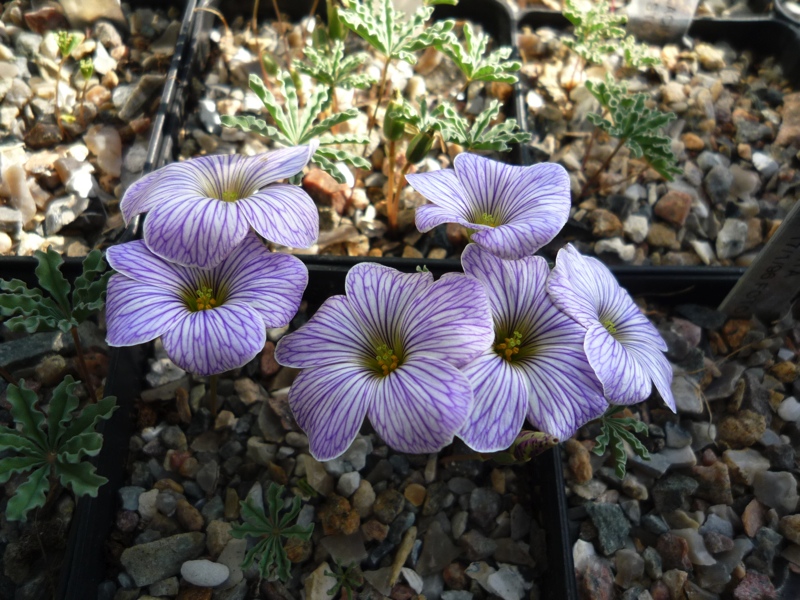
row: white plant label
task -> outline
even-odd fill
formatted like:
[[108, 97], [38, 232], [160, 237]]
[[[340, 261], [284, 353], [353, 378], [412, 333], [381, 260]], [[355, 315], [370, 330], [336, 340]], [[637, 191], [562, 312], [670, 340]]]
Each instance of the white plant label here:
[[633, 0], [628, 7], [627, 14], [629, 18], [628, 31], [636, 36], [638, 40], [658, 43], [663, 43], [678, 40], [685, 35], [691, 23], [700, 0]]
[[771, 319], [780, 317], [800, 295], [800, 201], [793, 206], [779, 228], [720, 306], [720, 310], [734, 316], [748, 317], [755, 315]]

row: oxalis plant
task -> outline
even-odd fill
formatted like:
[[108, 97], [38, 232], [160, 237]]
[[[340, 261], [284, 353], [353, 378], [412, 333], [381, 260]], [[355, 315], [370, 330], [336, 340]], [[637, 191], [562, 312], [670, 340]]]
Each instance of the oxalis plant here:
[[294, 496], [289, 511], [283, 511], [283, 499], [284, 487], [271, 481], [266, 493], [266, 506], [249, 497], [240, 503], [243, 523], [232, 525], [231, 535], [238, 539], [253, 538], [259, 541], [248, 550], [242, 565], [245, 569], [257, 561], [258, 569], [262, 578], [269, 580], [277, 579], [284, 582], [289, 580], [291, 565], [284, 546], [285, 541], [290, 539], [309, 540], [313, 531], [313, 524], [302, 526], [294, 523], [302, 507], [300, 497]]
[[[674, 113], [665, 113], [647, 106], [649, 99], [645, 93], [629, 94], [626, 86], [609, 73], [605, 81], [585, 82], [586, 88], [600, 104], [601, 113], [586, 116], [594, 127], [586, 147], [581, 166], [584, 171], [593, 145], [601, 131], [618, 141], [602, 164], [588, 176], [579, 194], [581, 198], [596, 184], [600, 176], [623, 147], [627, 146], [634, 158], [643, 160], [644, 167], [629, 174], [625, 180], [613, 182], [615, 185], [637, 179], [647, 168], [651, 168], [666, 180], [672, 181], [674, 175], [681, 173], [671, 146], [671, 139], [660, 132], [663, 127], [676, 118]], [[611, 55], [621, 53], [624, 67], [631, 69], [651, 68], [659, 63], [659, 59], [648, 54], [646, 47], [638, 43], [626, 30], [627, 17], [611, 12], [607, 3], [602, 2], [582, 11], [571, 0], [567, 0], [564, 15], [573, 25], [573, 39], [564, 40], [564, 44], [578, 55], [572, 81], [580, 81], [580, 75], [587, 64], [601, 65]]]
[[370, 163], [363, 158], [333, 147], [344, 144], [364, 144], [368, 141], [364, 136], [330, 133], [334, 127], [357, 116], [357, 109], [349, 109], [318, 120], [321, 114], [327, 107], [331, 96], [327, 88], [320, 86], [315, 89], [304, 109], [300, 108], [295, 84], [289, 72], [281, 72], [279, 76], [284, 104], [280, 105], [270, 90], [266, 88], [263, 81], [257, 75], [251, 75], [249, 83], [251, 88], [261, 100], [274, 121], [275, 127], [256, 117], [221, 116], [223, 125], [239, 128], [244, 131], [258, 133], [289, 147], [302, 145], [315, 141], [318, 145], [310, 161], [332, 176], [340, 183], [345, 183], [345, 176], [335, 163], [339, 162], [358, 168], [369, 168]]
[[[654, 385], [672, 410], [671, 371], [662, 338], [603, 264], [567, 246], [560, 251], [554, 269], [534, 253], [553, 239], [569, 218], [570, 194], [567, 172], [556, 163], [516, 167], [465, 152], [456, 157], [453, 169], [406, 175], [411, 186], [431, 202], [416, 211], [416, 225], [422, 232], [445, 223], [458, 223], [469, 229], [471, 242], [461, 255], [464, 274], [451, 274], [436, 282], [427, 270], [408, 274], [374, 263], [357, 264], [347, 274], [346, 295], [330, 297], [305, 325], [280, 339], [274, 353], [279, 364], [302, 370], [289, 391], [289, 405], [299, 426], [308, 434], [311, 454], [319, 460], [330, 460], [346, 452], [367, 416], [378, 435], [394, 450], [411, 453], [438, 452], [458, 436], [474, 451], [484, 454], [509, 451], [506, 460], [518, 461], [573, 435], [584, 423], [603, 418], [610, 405], [630, 405], [647, 399]], [[108, 340], [111, 345], [131, 345], [161, 337], [165, 350], [179, 367], [211, 379], [210, 409], [216, 411], [214, 383], [218, 374], [248, 363], [263, 349], [266, 328], [286, 326], [297, 311], [308, 276], [304, 265], [292, 255], [271, 253], [261, 239], [295, 247], [311, 246], [318, 232], [316, 207], [301, 187], [275, 182], [300, 172], [313, 155], [314, 145], [283, 149], [255, 157], [209, 156], [171, 165], [145, 177], [128, 191], [120, 204], [126, 220], [148, 209], [143, 239], [110, 248], [107, 259], [117, 272], [109, 281]], [[526, 419], [540, 434], [519, 437]], [[225, 221], [215, 216], [224, 209]]]
[[35, 272], [39, 284], [47, 293], [38, 288], [29, 289], [23, 281], [15, 279], [0, 282], [0, 306], [0, 314], [6, 317], [5, 324], [9, 330], [31, 333], [46, 331], [60, 331], [71, 335], [76, 350], [81, 376], [91, 401], [96, 401], [98, 397], [93, 385], [78, 331], [78, 326], [89, 317], [102, 309], [105, 301], [106, 289], [111, 273], [106, 271], [106, 264], [100, 251], [94, 250], [87, 255], [82, 264], [82, 274], [76, 278], [72, 288], [60, 270], [63, 260], [60, 254], [49, 247], [46, 252], [37, 250], [34, 255], [38, 263]]
[[99, 421], [109, 419], [116, 407], [115, 397], [108, 397], [79, 410], [79, 401], [73, 392], [78, 383], [68, 376], [54, 390], [45, 414], [37, 405], [37, 395], [23, 384], [9, 386], [6, 396], [17, 429], [0, 426], [0, 451], [11, 451], [16, 455], [0, 458], [0, 484], [4, 484], [15, 474], [25, 474], [25, 478], [8, 502], [5, 514], [8, 520], [25, 521], [29, 512], [34, 509], [52, 507], [62, 486], [69, 489], [77, 496], [96, 496], [99, 488], [108, 480], [96, 474], [94, 466], [82, 459], [99, 454], [103, 441], [102, 436], [94, 431]]

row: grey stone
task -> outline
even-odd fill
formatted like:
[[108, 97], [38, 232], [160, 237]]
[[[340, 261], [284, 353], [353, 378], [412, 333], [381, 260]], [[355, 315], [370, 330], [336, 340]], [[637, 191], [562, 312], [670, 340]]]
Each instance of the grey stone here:
[[761, 152], [754, 152], [752, 156], [752, 162], [757, 171], [766, 179], [768, 179], [778, 171], [780, 165], [772, 157], [765, 153]]
[[422, 552], [416, 566], [416, 571], [423, 577], [441, 572], [444, 568], [459, 556], [460, 552], [459, 548], [452, 542], [447, 534], [443, 530], [441, 525], [438, 521], [434, 521], [430, 526], [424, 537]]
[[748, 228], [746, 223], [742, 220], [731, 218], [727, 218], [717, 236], [716, 245], [716, 251], [718, 258], [723, 259], [734, 258], [743, 252], [746, 244]]
[[125, 101], [118, 113], [119, 118], [126, 122], [132, 120], [140, 111], [148, 100], [162, 89], [166, 79], [166, 75], [154, 74], [146, 74], [141, 77], [132, 91]]
[[368, 555], [364, 543], [364, 539], [359, 530], [355, 533], [350, 535], [339, 535], [327, 536], [321, 539], [319, 543], [330, 554], [332, 559], [340, 565], [359, 564], [366, 559]]
[[682, 475], [674, 474], [659, 480], [653, 487], [652, 494], [655, 505], [657, 511], [663, 514], [680, 509], [685, 510], [689, 510], [689, 497], [699, 488], [699, 483], [695, 480], [689, 477]]
[[615, 581], [617, 585], [627, 590], [640, 581], [644, 575], [645, 565], [644, 558], [634, 551], [626, 549], [621, 549], [615, 554], [616, 576]]
[[131, 510], [133, 511], [138, 510], [140, 495], [146, 491], [143, 487], [135, 486], [127, 486], [119, 489], [118, 491], [123, 510]]
[[691, 433], [681, 427], [681, 426], [671, 422], [667, 422], [665, 426], [666, 442], [668, 447], [676, 449], [682, 448], [690, 445], [692, 441]]
[[727, 200], [733, 181], [733, 176], [730, 171], [726, 166], [718, 165], [711, 168], [704, 178], [704, 187], [712, 202], [716, 204], [722, 204]]
[[764, 504], [777, 510], [779, 514], [783, 515], [795, 512], [798, 502], [797, 481], [791, 472], [776, 472], [764, 471], [754, 474], [753, 485], [756, 498]]
[[180, 534], [152, 542], [138, 545], [125, 549], [120, 558], [120, 562], [137, 586], [146, 586], [177, 574], [185, 561], [193, 559], [202, 553], [205, 547], [205, 534], [193, 532]]
[[348, 498], [353, 495], [360, 485], [361, 477], [357, 470], [349, 473], [345, 473], [339, 477], [337, 484], [337, 493]]
[[476, 488], [471, 492], [469, 506], [471, 519], [481, 527], [487, 533], [491, 531], [495, 523], [495, 519], [500, 512], [502, 504], [502, 499], [499, 494], [490, 488]]
[[721, 375], [712, 381], [708, 386], [704, 392], [707, 400], [711, 401], [728, 398], [734, 393], [736, 385], [746, 368], [742, 365], [734, 362], [727, 362], [720, 367]]
[[462, 535], [459, 540], [466, 553], [467, 558], [471, 561], [477, 561], [486, 559], [492, 556], [497, 548], [497, 545], [495, 541], [486, 537], [476, 530], [470, 530]]
[[150, 595], [155, 596], [176, 596], [179, 591], [179, 583], [177, 577], [173, 576], [157, 582], [150, 585], [149, 590]]
[[598, 543], [603, 554], [609, 556], [624, 546], [625, 541], [630, 531], [630, 523], [619, 506], [615, 504], [590, 502], [585, 505], [588, 515], [598, 532]]
[[685, 375], [677, 375], [673, 378], [671, 389], [679, 412], [685, 414], [693, 414], [697, 415], [702, 414], [704, 408], [701, 389], [695, 380]]

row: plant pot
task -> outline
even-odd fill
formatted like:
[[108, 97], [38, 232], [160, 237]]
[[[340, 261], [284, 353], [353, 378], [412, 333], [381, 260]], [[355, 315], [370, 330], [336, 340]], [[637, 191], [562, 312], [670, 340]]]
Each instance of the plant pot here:
[[[53, 582], [53, 592], [58, 599], [86, 599], [86, 589], [96, 589], [104, 570], [104, 541], [113, 518], [114, 496], [108, 494], [108, 487], [101, 487], [97, 498], [83, 497], [77, 502], [67, 534], [66, 546], [58, 580]], [[109, 355], [109, 369], [105, 387], [105, 396], [116, 396], [118, 409], [110, 420], [98, 427], [98, 431], [105, 434], [104, 452], [92, 460], [99, 473], [108, 478], [111, 486], [118, 485], [124, 469], [124, 458], [127, 447], [127, 436], [109, 433], [124, 431], [129, 424], [129, 411], [138, 390], [137, 361], [142, 361], [140, 352], [135, 349], [112, 349]], [[170, 120], [171, 108], [175, 97], [178, 67], [188, 35], [194, 2], [193, 0], [183, 16], [176, 48], [166, 80], [158, 110], [151, 122], [149, 142], [143, 172], [148, 172], [163, 165], [168, 157], [166, 138], [170, 135], [167, 127], [176, 125], [174, 119]], [[30, 286], [39, 286], [34, 272], [38, 262], [32, 257], [0, 256], [0, 273], [4, 279], [20, 279]], [[81, 272], [83, 258], [68, 257], [62, 266], [62, 272], [71, 283]], [[133, 225], [124, 231], [119, 241], [133, 238], [137, 228]], [[140, 2], [136, 8], [158, 5], [151, 2]]]
[[[800, 40], [792, 27], [785, 23], [774, 18], [760, 18], [748, 20], [699, 19], [693, 22], [687, 34], [695, 45], [702, 43], [726, 43], [739, 52], [747, 51], [752, 58], [751, 66], [764, 59], [772, 59], [782, 70], [783, 75], [795, 86], [800, 80], [800, 62], [797, 57], [800, 46]], [[697, 273], [704, 273], [714, 278], [718, 269], [730, 269], [730, 273], [738, 272], [743, 273], [744, 269], [732, 263], [741, 256], [745, 263], [752, 260], [755, 252], [763, 247], [763, 238], [753, 246], [748, 246], [748, 250], [735, 252], [726, 255], [728, 249], [723, 249], [718, 259], [716, 252], [720, 252], [720, 242], [712, 237], [707, 247], [708, 253], [702, 255], [686, 242], [673, 242], [671, 248], [664, 242], [655, 240], [651, 243], [649, 232], [645, 231], [645, 237], [640, 239], [632, 238], [626, 227], [624, 235], [621, 226], [618, 233], [600, 233], [593, 231], [598, 227], [588, 217], [579, 223], [572, 219], [561, 233], [561, 239], [545, 248], [545, 252], [552, 253], [566, 241], [577, 238], [585, 240], [587, 244], [592, 244], [607, 237], [618, 236], [621, 240], [619, 245], [626, 244], [625, 248], [634, 249], [629, 245], [634, 244], [637, 252], [644, 250], [644, 254], [636, 256], [633, 260], [638, 264], [643, 259], [645, 265], [652, 261], [653, 253], [648, 257], [647, 246], [641, 244], [642, 240], [650, 243], [650, 253], [655, 248], [660, 254], [659, 258], [662, 263], [668, 258], [666, 264], [673, 265], [675, 269], [691, 268], [680, 263], [707, 261], [705, 266], [691, 267], [697, 269]], [[672, 187], [668, 183], [666, 189], [686, 190], [687, 185], [693, 186], [694, 202], [706, 204], [706, 211], [716, 214], [717, 231], [724, 228], [723, 224], [729, 217], [737, 217], [744, 221], [754, 215], [750, 213], [746, 216], [738, 212], [740, 206], [746, 206], [731, 193], [726, 200], [708, 200], [705, 178], [708, 172], [698, 169], [697, 164], [703, 164], [698, 159], [703, 149], [685, 150], [681, 144], [682, 152], [687, 163], [691, 162], [694, 170], [693, 177], [700, 177], [700, 183], [688, 184], [689, 176], [681, 183], [684, 187]], [[751, 161], [738, 154], [739, 137], [734, 138], [731, 128], [739, 135], [739, 126], [727, 121], [725, 125], [717, 124], [717, 132], [720, 127], [727, 128], [724, 133], [717, 133], [720, 147], [733, 145], [732, 153], [737, 162], [732, 164], [731, 160], [723, 157], [728, 165], [749, 177], [755, 177], [755, 191], [746, 199], [752, 205], [756, 199], [761, 200], [762, 190], [767, 189], [776, 203], [783, 198], [783, 188], [767, 187], [768, 181], [755, 170], [761, 166], [752, 167]], [[547, 28], [557, 31], [568, 30], [571, 26], [563, 15], [547, 11], [528, 11], [520, 16], [518, 23], [520, 31], [523, 27], [532, 30], [539, 28]], [[640, 196], [639, 200], [632, 200], [634, 214], [647, 214], [647, 229], [656, 224], [678, 232], [678, 240], [682, 240], [691, 219], [695, 217], [693, 208], [685, 225], [673, 224], [663, 219], [656, 208], [655, 213], [659, 216], [653, 215], [653, 203], [643, 202]], [[620, 190], [607, 195], [608, 191], [594, 196], [598, 208], [614, 209], [610, 197], [615, 194], [615, 199], [624, 198], [623, 193], [636, 179], [623, 184]], [[534, 125], [532, 119], [522, 120], [538, 138], [539, 145], [548, 132], [549, 121], [542, 117], [538, 117]], [[547, 155], [542, 153], [551, 151], [538, 149], [533, 144], [525, 147], [525, 164], [531, 164], [547, 159]], [[603, 250], [602, 259], [611, 264], [624, 265], [620, 248], [612, 249], [607, 247]], [[763, 148], [763, 142], [746, 143], [743, 151], [752, 148], [752, 153], [766, 160], [768, 148]], [[535, 89], [528, 87], [519, 94], [519, 114], [529, 114], [526, 99], [527, 90]], [[726, 84], [724, 92], [729, 94], [728, 85], [734, 94], [733, 98], [738, 99], [743, 93], [741, 84]], [[555, 147], [555, 155], [562, 156], [568, 149], [569, 137], [563, 142], [559, 141]], [[724, 204], [730, 209], [730, 214], [720, 215], [718, 212]], [[764, 208], [762, 213], [756, 212], [758, 219], [768, 218], [769, 213]], [[704, 77], [720, 77], [719, 72], [709, 75], [703, 72]], [[660, 100], [662, 95], [651, 93], [649, 97]], [[587, 194], [583, 200], [593, 200], [593, 194]], [[629, 213], [621, 213], [620, 221], [626, 219]], [[734, 70], [727, 62], [723, 69]], [[664, 192], [660, 190], [656, 199], [660, 200]], [[687, 98], [691, 109], [694, 105], [690, 103], [695, 97]], [[778, 146], [773, 144], [772, 148], [774, 152], [778, 152]], [[544, 109], [550, 109], [546, 100]], [[582, 200], [573, 200], [575, 206]], [[702, 144], [707, 135], [700, 132], [703, 137]], [[525, 82], [520, 85], [524, 88], [529, 82]], [[763, 224], [763, 220], [759, 220], [759, 227]], [[698, 90], [692, 87], [692, 94]], [[586, 215], [587, 211], [577, 211]], [[649, 183], [648, 186], [653, 186], [657, 183]], [[619, 258], [614, 254], [620, 251]], [[678, 115], [679, 121], [684, 113]], [[623, 260], [632, 260], [630, 256]], [[567, 122], [568, 131], [571, 123]], [[594, 209], [587, 209], [590, 214]], [[518, 43], [521, 38], [518, 32]], [[705, 150], [710, 147], [706, 143]], [[712, 152], [714, 157], [720, 156]], [[777, 126], [772, 135], [777, 131]]]

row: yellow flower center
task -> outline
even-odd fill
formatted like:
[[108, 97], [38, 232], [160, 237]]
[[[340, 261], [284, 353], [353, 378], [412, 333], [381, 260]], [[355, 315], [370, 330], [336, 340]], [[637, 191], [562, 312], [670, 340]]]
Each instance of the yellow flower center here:
[[615, 326], [612, 321], [607, 319], [603, 323], [603, 325], [609, 333], [613, 335], [617, 333], [617, 330]]
[[520, 332], [514, 331], [512, 336], [506, 338], [502, 343], [496, 344], [494, 348], [497, 353], [508, 362], [511, 362], [513, 356], [519, 353], [522, 340], [522, 336]]
[[387, 375], [398, 367], [399, 359], [393, 350], [385, 344], [380, 344], [376, 350], [377, 353], [375, 357], [378, 367], [384, 376]]
[[195, 302], [197, 311], [213, 309], [218, 305], [218, 301], [214, 296], [214, 292], [210, 287], [202, 286], [197, 290], [195, 292]]
[[488, 226], [493, 228], [499, 225], [498, 219], [493, 215], [489, 213], [482, 213], [475, 221], [476, 225], [477, 224]]
[[222, 193], [221, 200], [225, 202], [234, 202], [240, 199], [239, 193], [234, 190], [227, 190]]

